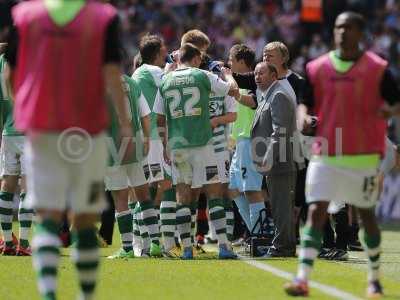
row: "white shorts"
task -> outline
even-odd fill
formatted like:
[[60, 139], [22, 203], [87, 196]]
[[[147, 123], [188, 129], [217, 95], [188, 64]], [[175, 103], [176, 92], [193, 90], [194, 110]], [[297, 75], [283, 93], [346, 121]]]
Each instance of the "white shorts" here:
[[93, 137], [81, 135], [74, 140], [66, 141], [74, 134], [69, 135], [40, 133], [35, 133], [25, 139], [27, 182], [27, 203], [31, 208], [61, 211], [68, 209], [75, 213], [100, 213], [106, 206], [103, 182], [108, 155], [105, 134], [99, 134]]
[[322, 161], [318, 160], [312, 159], [308, 167], [306, 182], [306, 195], [307, 203], [322, 201], [326, 201], [330, 202], [329, 213], [335, 213], [346, 204], [353, 205], [360, 208], [370, 208], [374, 207], [378, 200], [377, 168], [365, 169], [353, 169], [342, 167], [331, 166]]
[[229, 151], [223, 151], [221, 152], [217, 152], [215, 153], [217, 162], [218, 174], [221, 183], [229, 183], [230, 157]]
[[172, 150], [171, 154], [172, 172], [172, 176], [173, 184], [177, 184], [182, 183], [190, 185], [193, 188], [199, 188], [207, 184], [217, 183], [220, 182], [218, 172], [217, 164], [213, 146], [211, 145], [204, 146]]
[[161, 140], [150, 140], [150, 149], [147, 158], [150, 171], [149, 179], [149, 183], [157, 182], [165, 179], [171, 176], [171, 172], [170, 168], [172, 168], [167, 164], [166, 164], [164, 160], [163, 147]]
[[104, 181], [106, 190], [112, 191], [119, 190], [123, 190], [129, 187], [135, 187], [145, 185], [148, 181], [145, 172], [149, 175], [148, 173], [148, 168], [147, 164], [137, 162], [137, 163], [128, 164], [124, 165], [112, 166], [107, 167]]
[[2, 136], [0, 156], [1, 162], [0, 176], [8, 175], [25, 175], [26, 171], [25, 165], [24, 148], [25, 140], [25, 136]]

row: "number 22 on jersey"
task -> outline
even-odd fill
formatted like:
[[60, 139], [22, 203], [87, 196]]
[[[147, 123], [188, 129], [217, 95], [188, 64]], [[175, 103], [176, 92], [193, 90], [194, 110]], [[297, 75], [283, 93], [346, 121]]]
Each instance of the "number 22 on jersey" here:
[[179, 118], [185, 116], [185, 117], [196, 116], [200, 116], [202, 112], [200, 107], [194, 107], [200, 100], [200, 90], [196, 87], [186, 87], [181, 90], [176, 89], [170, 90], [165, 93], [165, 97], [172, 99], [171, 101], [168, 101], [169, 105], [169, 110], [172, 118], [174, 119]]

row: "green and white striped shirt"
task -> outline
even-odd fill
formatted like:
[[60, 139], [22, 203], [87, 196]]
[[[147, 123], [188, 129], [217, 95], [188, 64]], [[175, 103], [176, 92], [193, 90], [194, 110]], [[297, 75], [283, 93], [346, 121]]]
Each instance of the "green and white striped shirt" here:
[[[210, 118], [222, 116], [228, 113], [236, 112], [236, 102], [234, 98], [230, 96], [221, 97], [217, 97], [214, 93], [211, 93], [210, 96], [209, 108], [210, 112]], [[227, 149], [227, 128], [226, 124], [224, 125], [220, 125], [213, 129], [213, 143], [215, 153], [226, 151]]]

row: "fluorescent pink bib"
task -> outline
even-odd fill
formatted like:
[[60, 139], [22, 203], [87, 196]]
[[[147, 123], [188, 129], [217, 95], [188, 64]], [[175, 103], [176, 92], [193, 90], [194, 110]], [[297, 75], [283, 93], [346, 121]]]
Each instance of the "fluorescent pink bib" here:
[[61, 27], [57, 26], [51, 19], [42, 1], [27, 1], [16, 6], [13, 10], [13, 17], [19, 33], [19, 47], [17, 57], [17, 66], [15, 72], [14, 85], [16, 92], [15, 120], [17, 129], [24, 131], [36, 130], [43, 131], [61, 131], [70, 127], [79, 127], [93, 134], [97, 133], [105, 129], [108, 124], [108, 112], [105, 96], [102, 69], [103, 63], [105, 30], [111, 19], [115, 16], [116, 12], [112, 6], [89, 1], [71, 22]]
[[[334, 68], [328, 54], [321, 57], [307, 64], [307, 74], [314, 88], [314, 97], [315, 101], [314, 112], [319, 120], [316, 135], [328, 141], [328, 155], [337, 155], [339, 150], [342, 154], [351, 155], [377, 153], [384, 154], [385, 144], [386, 122], [377, 116], [377, 112], [384, 102], [380, 94], [380, 85], [387, 62], [368, 50], [353, 66], [347, 73], [338, 73]], [[313, 145], [315, 154], [323, 154], [322, 144], [318, 142]]]

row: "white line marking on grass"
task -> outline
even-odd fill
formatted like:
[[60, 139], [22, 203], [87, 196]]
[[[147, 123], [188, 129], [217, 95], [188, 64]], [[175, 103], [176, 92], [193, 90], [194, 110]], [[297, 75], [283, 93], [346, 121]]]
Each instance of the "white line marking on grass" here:
[[[323, 293], [328, 295], [339, 299], [352, 300], [361, 300], [363, 299], [346, 292], [345, 292], [334, 287], [323, 284], [313, 281], [309, 281], [309, 286], [315, 289], [317, 289]], [[240, 260], [252, 266], [267, 272], [269, 272], [279, 277], [283, 278], [287, 280], [292, 280], [294, 275], [290, 273], [271, 266], [265, 263], [262, 263], [258, 261], [241, 256], [239, 256]]]

